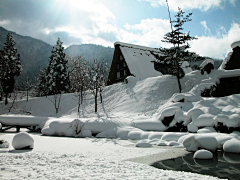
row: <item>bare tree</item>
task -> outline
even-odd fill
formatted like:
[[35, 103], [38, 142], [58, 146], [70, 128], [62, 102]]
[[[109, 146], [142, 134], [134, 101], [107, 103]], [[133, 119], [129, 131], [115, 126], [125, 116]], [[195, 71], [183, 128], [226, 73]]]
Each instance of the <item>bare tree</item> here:
[[80, 112], [80, 107], [83, 102], [83, 99], [85, 95], [85, 91], [87, 90], [88, 84], [87, 77], [88, 79], [88, 64], [85, 60], [85, 59], [80, 56], [78, 56], [73, 58], [69, 57], [68, 59], [70, 71], [69, 70], [70, 87], [70, 91], [74, 93], [78, 100], [78, 112]]
[[93, 64], [90, 65], [89, 70], [89, 88], [91, 92], [94, 96], [95, 104], [95, 112], [97, 112], [97, 102], [98, 94], [100, 95], [100, 99], [102, 104], [102, 95], [103, 85], [104, 87], [106, 83], [107, 69], [107, 64], [104, 60], [100, 61], [94, 60]]
[[56, 94], [49, 97], [49, 99], [54, 105], [56, 112], [57, 115], [58, 113], [60, 108], [60, 104], [62, 99], [62, 94], [60, 93], [58, 94]]

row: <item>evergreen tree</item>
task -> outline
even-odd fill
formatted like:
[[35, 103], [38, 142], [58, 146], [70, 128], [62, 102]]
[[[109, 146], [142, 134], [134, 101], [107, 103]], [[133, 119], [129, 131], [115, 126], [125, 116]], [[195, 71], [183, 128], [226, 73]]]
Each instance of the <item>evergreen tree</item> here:
[[46, 77], [44, 81], [46, 81], [46, 86], [44, 87], [47, 87], [46, 92], [43, 94], [50, 95], [60, 94], [63, 92], [68, 92], [69, 88], [69, 82], [68, 71], [67, 62], [68, 62], [65, 57], [65, 53], [63, 52], [64, 48], [62, 45], [62, 41], [61, 43], [60, 38], [58, 38], [58, 39], [55, 46], [53, 48], [52, 53], [49, 59], [49, 63], [46, 69]]
[[43, 68], [41, 71], [40, 75], [39, 73], [38, 83], [36, 87], [36, 92], [37, 96], [47, 96], [47, 92], [46, 79], [46, 68]]
[[15, 80], [14, 78], [15, 76], [19, 76], [22, 70], [22, 68], [20, 60], [20, 56], [21, 55], [17, 54], [17, 50], [15, 47], [16, 44], [13, 38], [13, 33], [8, 33], [6, 38], [6, 42], [4, 43], [3, 52], [2, 50], [3, 55], [3, 59], [1, 61], [1, 83], [2, 89], [5, 94], [5, 104], [8, 104], [8, 95], [13, 92], [15, 84]]
[[160, 48], [160, 51], [166, 55], [161, 57], [161, 60], [168, 62], [172, 65], [171, 68], [172, 75], [176, 76], [178, 81], [179, 91], [181, 92], [182, 88], [181, 86], [180, 79], [185, 76], [184, 72], [181, 67], [182, 63], [185, 61], [195, 60], [197, 57], [195, 53], [187, 51], [187, 49], [191, 47], [190, 46], [187, 42], [196, 39], [195, 37], [190, 36], [189, 32], [186, 34], [182, 32], [184, 23], [191, 21], [192, 20], [188, 18], [193, 14], [191, 13], [184, 15], [186, 13], [182, 11], [180, 7], [178, 10], [177, 15], [175, 15], [176, 19], [177, 20], [171, 21], [171, 26], [173, 23], [174, 30], [172, 27], [172, 31], [164, 35], [164, 40], [161, 41], [166, 42], [173, 44], [173, 47], [169, 49], [165, 48]]

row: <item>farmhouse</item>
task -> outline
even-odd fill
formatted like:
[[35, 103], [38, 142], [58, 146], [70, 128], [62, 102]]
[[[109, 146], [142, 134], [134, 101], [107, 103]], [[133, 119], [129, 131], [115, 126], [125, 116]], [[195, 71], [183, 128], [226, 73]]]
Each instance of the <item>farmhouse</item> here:
[[[115, 48], [111, 68], [109, 74], [107, 85], [110, 85], [119, 82], [124, 81], [124, 79], [128, 76], [133, 76], [139, 79], [144, 79], [150, 77], [154, 77], [159, 76], [165, 74], [169, 74], [166, 67], [169, 64], [165, 63], [157, 63], [159, 62], [158, 58], [162, 55], [160, 51], [158, 49], [142, 46], [130, 44], [118, 42], [114, 43]], [[190, 70], [192, 69], [188, 68], [187, 69], [188, 63], [183, 63], [185, 73], [192, 71]]]

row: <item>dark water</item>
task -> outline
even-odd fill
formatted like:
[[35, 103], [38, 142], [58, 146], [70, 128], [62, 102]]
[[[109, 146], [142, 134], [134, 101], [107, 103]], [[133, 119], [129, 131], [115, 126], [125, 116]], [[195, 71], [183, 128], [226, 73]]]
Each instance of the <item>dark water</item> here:
[[183, 171], [190, 172], [207, 175], [223, 178], [231, 180], [239, 180], [240, 178], [240, 154], [228, 153], [224, 153], [220, 151], [215, 154], [214, 153], [214, 158], [210, 160], [203, 160], [193, 159], [193, 153], [188, 154], [187, 156], [170, 159], [153, 163], [151, 166], [161, 169], [168, 170]]

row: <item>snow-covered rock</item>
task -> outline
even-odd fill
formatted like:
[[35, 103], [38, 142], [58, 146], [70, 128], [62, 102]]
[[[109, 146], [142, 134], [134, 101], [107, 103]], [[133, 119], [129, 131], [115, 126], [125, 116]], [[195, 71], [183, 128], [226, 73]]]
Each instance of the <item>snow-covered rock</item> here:
[[92, 137], [92, 132], [90, 130], [82, 129], [81, 132], [76, 136], [78, 137], [82, 137], [83, 138], [88, 137]]
[[214, 152], [216, 151], [218, 147], [218, 143], [215, 137], [211, 135], [195, 135], [191, 134], [193, 135], [185, 136], [183, 140], [181, 139], [183, 145], [188, 151], [192, 151], [194, 152], [198, 150], [199, 148], [208, 150]]
[[200, 148], [212, 151], [213, 152], [215, 152], [217, 150], [218, 144], [218, 143], [215, 137], [210, 135], [198, 135], [194, 137], [196, 138], [195, 139], [198, 143]]
[[178, 133], [172, 132], [168, 132], [164, 134], [161, 138], [161, 140], [170, 141], [176, 141], [177, 142], [180, 137], [186, 135], [186, 133]]
[[194, 135], [190, 135], [186, 137], [185, 136], [185, 140], [184, 138], [182, 145], [183, 143], [183, 145], [186, 149], [187, 151], [194, 152], [198, 150], [199, 145], [197, 141], [196, 142], [195, 137]]
[[193, 158], [196, 159], [212, 159], [213, 157], [213, 156], [212, 152], [211, 152], [207, 150], [199, 150], [195, 152]]
[[29, 148], [27, 149], [32, 149], [34, 146], [34, 140], [32, 136], [26, 132], [21, 132], [17, 134], [13, 137], [12, 144], [13, 148], [17, 150], [20, 149]]
[[133, 122], [135, 127], [140, 129], [148, 131], [148, 130], [155, 131], [165, 131], [166, 129], [166, 125], [165, 127], [161, 121], [142, 120], [136, 120], [134, 121]]
[[200, 129], [196, 132], [199, 133], [212, 133], [217, 131], [212, 127], [205, 127]]
[[188, 132], [190, 132], [194, 133], [198, 131], [198, 127], [193, 123], [191, 123], [187, 125]]
[[240, 140], [235, 138], [232, 139], [227, 141], [223, 144], [223, 148], [224, 152], [235, 153], [240, 153]]
[[[139, 133], [136, 132], [142, 132], [142, 130], [140, 130], [140, 129], [129, 126], [125, 126], [117, 128], [116, 136], [120, 138], [121, 139], [129, 139], [129, 132], [131, 136], [132, 134], [132, 137], [140, 136]], [[135, 132], [131, 134], [130, 132]]]
[[152, 147], [152, 144], [148, 142], [145, 140], [141, 140], [134, 145], [137, 147]]
[[97, 134], [96, 137], [99, 138], [116, 138], [117, 136], [116, 137], [117, 127], [112, 127], [114, 128], [110, 128]]

